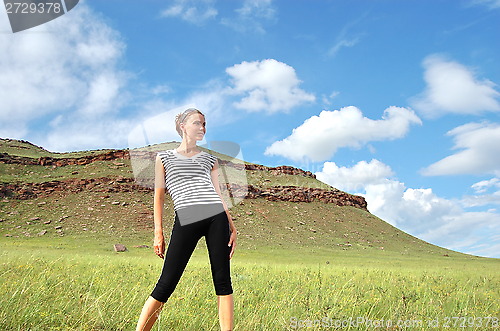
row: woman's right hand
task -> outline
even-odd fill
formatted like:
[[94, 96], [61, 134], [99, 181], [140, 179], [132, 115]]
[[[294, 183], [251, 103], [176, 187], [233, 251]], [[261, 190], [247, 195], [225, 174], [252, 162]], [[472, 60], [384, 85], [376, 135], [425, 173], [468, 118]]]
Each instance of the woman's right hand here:
[[154, 241], [154, 251], [156, 255], [163, 259], [164, 258], [165, 248], [165, 242], [163, 234], [162, 233], [160, 234], [155, 234]]

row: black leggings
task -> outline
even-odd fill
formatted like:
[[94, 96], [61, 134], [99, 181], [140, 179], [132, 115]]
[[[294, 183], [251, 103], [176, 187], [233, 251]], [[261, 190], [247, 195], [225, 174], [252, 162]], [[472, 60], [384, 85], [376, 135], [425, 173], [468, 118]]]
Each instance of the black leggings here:
[[228, 245], [230, 237], [230, 231], [227, 213], [223, 212], [214, 216], [189, 224], [181, 226], [177, 214], [176, 215], [161, 275], [151, 295], [155, 299], [161, 302], [166, 302], [175, 289], [192, 254], [200, 238], [205, 235], [211, 267], [213, 282], [215, 289], [216, 295], [228, 295], [233, 293], [230, 275], [230, 263], [229, 254], [231, 249]]

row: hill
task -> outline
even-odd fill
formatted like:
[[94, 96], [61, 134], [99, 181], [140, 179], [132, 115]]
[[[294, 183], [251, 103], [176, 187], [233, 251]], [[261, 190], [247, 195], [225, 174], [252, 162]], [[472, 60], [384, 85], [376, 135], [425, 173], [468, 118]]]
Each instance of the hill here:
[[[149, 244], [152, 236], [152, 190], [136, 183], [131, 165], [130, 154], [135, 151], [121, 150], [100, 150], [66, 153], [53, 153], [27, 142], [9, 139], [0, 139], [0, 237], [24, 238], [62, 236], [102, 240], [122, 238]], [[250, 250], [259, 247], [295, 247], [322, 248], [332, 250], [357, 250], [393, 252], [404, 255], [429, 255], [446, 257], [463, 255], [425, 242], [398, 229], [369, 213], [364, 198], [343, 192], [319, 181], [309, 172], [287, 166], [274, 168], [243, 162], [248, 184], [248, 196], [230, 210], [239, 232], [239, 247]], [[230, 161], [230, 157], [218, 154], [222, 171], [229, 171], [239, 165]], [[148, 152], [176, 147], [178, 143], [172, 142], [149, 147]], [[172, 204], [167, 198], [166, 205], [167, 215], [173, 215]], [[172, 223], [165, 220], [166, 228]]]

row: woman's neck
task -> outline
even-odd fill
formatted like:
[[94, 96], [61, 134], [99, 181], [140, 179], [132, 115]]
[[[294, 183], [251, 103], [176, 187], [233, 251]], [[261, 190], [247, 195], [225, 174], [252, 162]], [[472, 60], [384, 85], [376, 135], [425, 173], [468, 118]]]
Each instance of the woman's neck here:
[[178, 151], [181, 151], [185, 153], [190, 153], [199, 150], [196, 144], [196, 141], [189, 141], [183, 140], [179, 146], [177, 148]]

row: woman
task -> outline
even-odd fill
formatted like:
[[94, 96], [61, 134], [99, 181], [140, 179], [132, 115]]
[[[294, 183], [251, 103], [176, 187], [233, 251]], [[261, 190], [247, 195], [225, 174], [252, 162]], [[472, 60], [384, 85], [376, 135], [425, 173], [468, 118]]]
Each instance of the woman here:
[[[175, 149], [158, 153], [155, 166], [154, 219], [154, 251], [160, 258], [164, 258], [164, 265], [160, 278], [142, 310], [136, 330], [150, 330], [155, 322], [163, 306], [174, 290], [199, 239], [205, 235], [210, 261], [213, 281], [217, 297], [220, 327], [222, 331], [233, 330], [233, 312], [234, 308], [230, 272], [230, 260], [236, 247], [236, 230], [228, 209], [221, 195], [218, 178], [218, 163], [216, 157], [201, 150], [196, 145], [197, 141], [202, 140], [206, 132], [204, 115], [197, 109], [191, 108], [176, 116], [176, 130], [182, 138], [181, 144]], [[162, 216], [165, 193], [167, 189], [174, 203], [175, 219], [167, 251], [165, 257], [165, 244], [162, 226]]]

